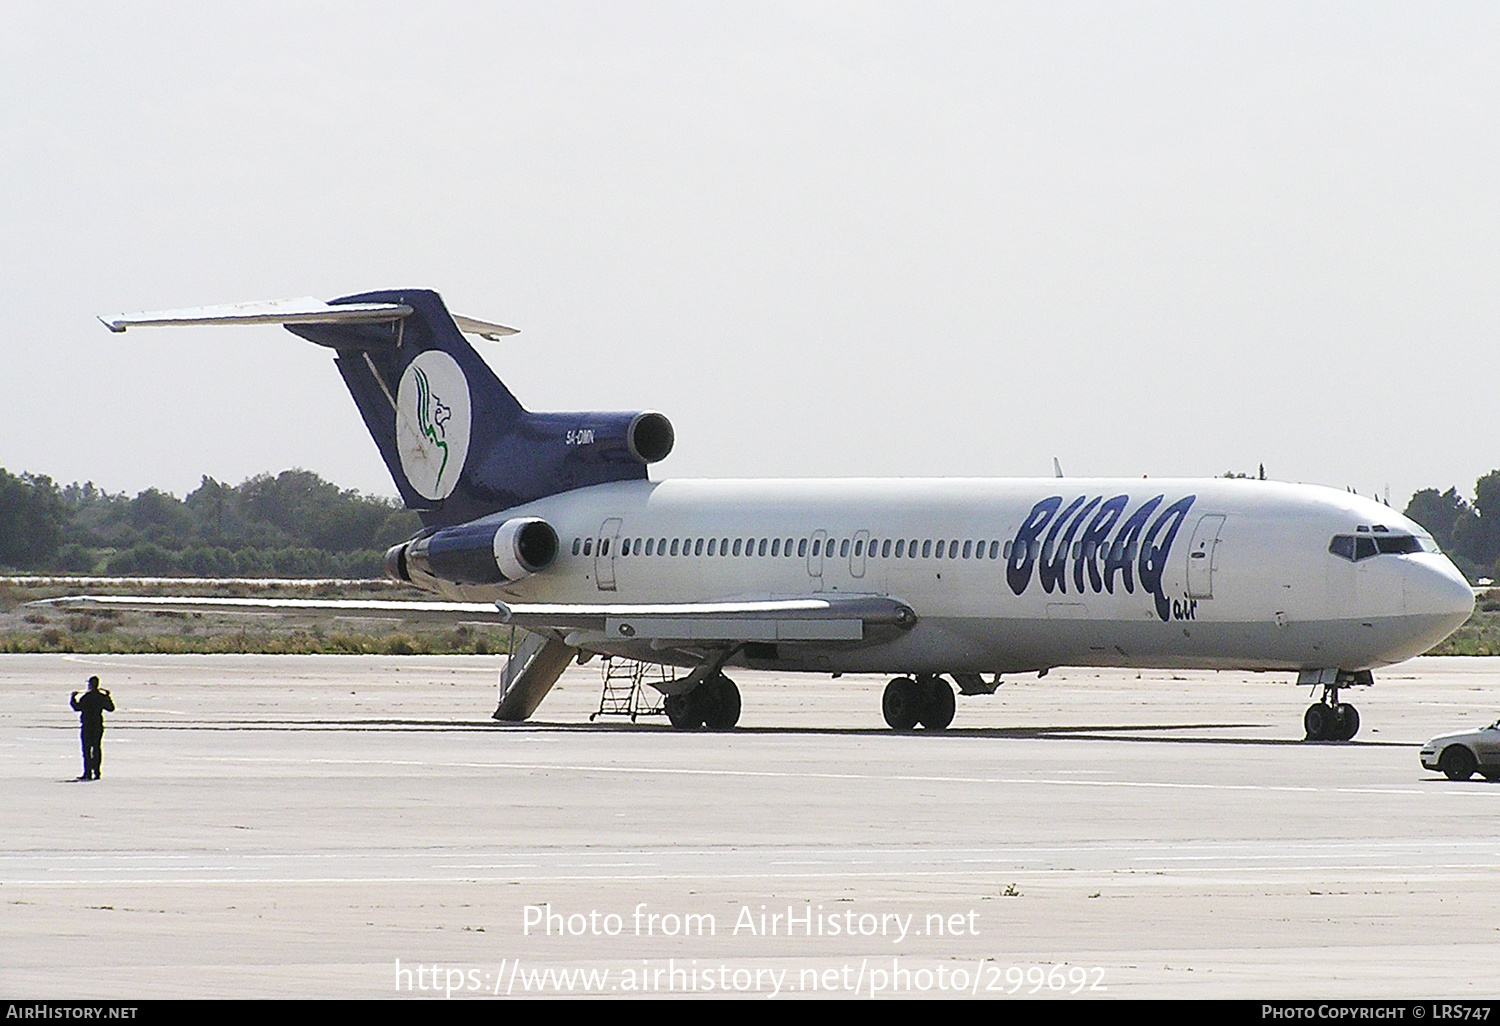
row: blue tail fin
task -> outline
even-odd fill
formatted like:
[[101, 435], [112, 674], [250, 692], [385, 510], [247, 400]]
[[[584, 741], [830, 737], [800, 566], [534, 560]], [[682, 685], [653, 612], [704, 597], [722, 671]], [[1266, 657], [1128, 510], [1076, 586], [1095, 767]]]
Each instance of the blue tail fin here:
[[330, 304], [400, 303], [413, 311], [402, 319], [380, 323], [287, 324], [287, 331], [337, 351], [336, 364], [407, 506], [417, 511], [428, 528], [455, 525], [552, 494], [593, 484], [646, 478], [646, 466], [670, 453], [674, 436], [669, 421], [660, 413], [535, 413], [527, 412], [467, 341], [437, 293], [427, 290], [394, 290], [341, 297]]

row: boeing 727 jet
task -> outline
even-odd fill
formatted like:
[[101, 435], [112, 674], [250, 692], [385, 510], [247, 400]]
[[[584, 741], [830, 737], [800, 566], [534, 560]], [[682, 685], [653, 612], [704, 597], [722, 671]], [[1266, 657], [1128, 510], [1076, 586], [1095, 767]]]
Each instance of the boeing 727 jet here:
[[[1322, 691], [1303, 717], [1309, 740], [1349, 739], [1360, 720], [1339, 690], [1373, 682], [1372, 670], [1421, 654], [1461, 625], [1473, 610], [1473, 590], [1424, 529], [1378, 502], [1324, 487], [1232, 479], [651, 480], [647, 469], [673, 450], [674, 428], [658, 411], [538, 413], [525, 410], [464, 337], [511, 335], [503, 325], [451, 314], [434, 291], [396, 289], [321, 302], [309, 299], [101, 317], [114, 332], [145, 325], [273, 323], [328, 349], [405, 502], [421, 516], [423, 531], [386, 554], [389, 575], [441, 597], [431, 603], [303, 602], [306, 607], [504, 621], [524, 631], [504, 670], [497, 719], [526, 720], [571, 661], [598, 653], [680, 668], [662, 688], [675, 727], [731, 729], [739, 718], [742, 696], [727, 672], [736, 667], [827, 674], [890, 674], [881, 706], [891, 728], [943, 730], [955, 716], [955, 694], [993, 693], [1002, 675], [1080, 666], [1280, 671]], [[161, 599], [161, 608], [288, 608], [296, 600]]]

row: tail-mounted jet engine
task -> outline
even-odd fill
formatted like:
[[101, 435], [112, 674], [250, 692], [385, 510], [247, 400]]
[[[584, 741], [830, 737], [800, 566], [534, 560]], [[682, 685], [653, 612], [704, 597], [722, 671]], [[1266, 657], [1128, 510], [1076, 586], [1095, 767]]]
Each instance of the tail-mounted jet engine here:
[[649, 411], [637, 414], [632, 418], [626, 431], [626, 443], [631, 456], [643, 464], [655, 463], [665, 458], [672, 450], [675, 440], [674, 430], [669, 419], [661, 413]]
[[507, 520], [498, 525], [472, 523], [443, 529], [391, 548], [385, 555], [387, 576], [410, 583], [416, 579], [429, 578], [455, 584], [482, 585], [514, 581], [546, 569], [556, 558], [559, 548], [558, 535], [547, 522], [539, 518], [525, 517]]

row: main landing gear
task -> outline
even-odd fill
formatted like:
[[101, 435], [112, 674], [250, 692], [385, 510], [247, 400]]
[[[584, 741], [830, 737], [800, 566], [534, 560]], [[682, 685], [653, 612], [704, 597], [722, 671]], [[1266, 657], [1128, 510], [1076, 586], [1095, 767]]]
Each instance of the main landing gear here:
[[1339, 701], [1340, 687], [1373, 685], [1373, 675], [1367, 671], [1337, 671], [1330, 682], [1328, 678], [1331, 671], [1304, 671], [1299, 683], [1323, 683], [1323, 694], [1320, 700], [1309, 706], [1304, 715], [1304, 727], [1308, 741], [1349, 741], [1357, 734], [1360, 724], [1359, 714], [1353, 706]]
[[906, 731], [914, 729], [918, 723], [930, 730], [943, 730], [951, 724], [956, 710], [956, 699], [952, 688], [940, 675], [924, 675], [916, 678], [900, 677], [893, 679], [883, 693], [882, 709], [886, 722], [895, 730]]
[[664, 708], [673, 727], [682, 730], [693, 730], [704, 728], [715, 731], [730, 730], [736, 725], [741, 712], [741, 695], [735, 683], [722, 672], [717, 672], [703, 680], [692, 690], [684, 694], [667, 696], [664, 703]]

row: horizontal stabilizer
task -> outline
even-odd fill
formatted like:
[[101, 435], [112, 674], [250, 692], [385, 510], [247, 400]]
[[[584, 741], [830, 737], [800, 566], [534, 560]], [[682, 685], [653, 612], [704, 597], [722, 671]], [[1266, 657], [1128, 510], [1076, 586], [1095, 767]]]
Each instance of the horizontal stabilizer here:
[[198, 324], [313, 324], [336, 323], [381, 323], [403, 318], [412, 314], [412, 308], [403, 304], [379, 303], [329, 304], [310, 297], [295, 299], [264, 301], [159, 311], [150, 311], [99, 317], [112, 332], [125, 332], [129, 327]]
[[464, 333], [476, 335], [490, 341], [498, 341], [500, 337], [517, 334], [520, 330], [514, 328], [462, 315], [452, 314], [453, 318], [458, 328]]
[[[244, 325], [261, 324], [295, 325], [384, 323], [404, 319], [414, 312], [407, 304], [374, 302], [330, 304], [311, 297], [264, 301], [159, 311], [149, 311], [98, 317], [111, 332], [121, 333], [131, 327], [212, 324]], [[517, 333], [517, 329], [491, 322], [454, 314], [455, 323], [461, 331], [491, 340]]]

